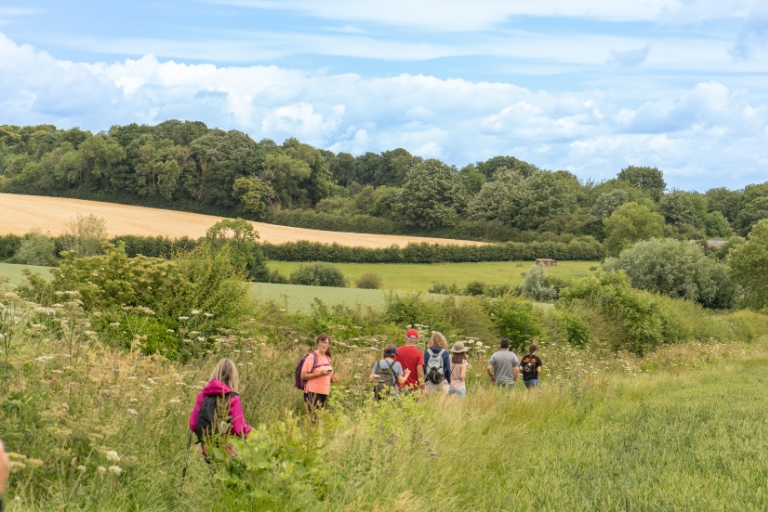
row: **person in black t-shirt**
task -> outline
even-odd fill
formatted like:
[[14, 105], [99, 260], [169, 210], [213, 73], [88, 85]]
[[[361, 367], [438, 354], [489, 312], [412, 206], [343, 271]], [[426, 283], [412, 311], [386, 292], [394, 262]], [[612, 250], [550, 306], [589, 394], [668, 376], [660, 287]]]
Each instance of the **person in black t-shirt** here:
[[537, 350], [537, 345], [531, 344], [529, 348], [529, 353], [524, 356], [521, 361], [521, 367], [526, 388], [531, 388], [539, 385], [539, 375], [542, 365], [541, 359], [537, 356], [535, 354]]

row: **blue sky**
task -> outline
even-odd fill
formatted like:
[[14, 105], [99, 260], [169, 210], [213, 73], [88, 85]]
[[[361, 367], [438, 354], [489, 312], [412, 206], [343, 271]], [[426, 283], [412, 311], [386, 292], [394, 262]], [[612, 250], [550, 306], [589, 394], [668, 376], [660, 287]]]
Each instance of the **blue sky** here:
[[768, 178], [768, 0], [521, 1], [388, 0], [384, 1], [235, 0], [102, 2], [35, 0], [4, 0], [0, 9], [0, 123], [21, 124], [51, 123], [96, 131], [131, 122], [154, 124], [170, 118], [201, 120], [211, 126], [245, 131], [257, 139], [268, 137], [280, 142], [291, 135], [319, 147], [356, 154], [400, 147], [459, 166], [500, 154], [511, 154], [547, 169], [568, 169], [584, 179], [609, 179], [626, 165], [654, 165], [663, 170], [671, 187], [702, 190], [719, 185], [736, 189]]

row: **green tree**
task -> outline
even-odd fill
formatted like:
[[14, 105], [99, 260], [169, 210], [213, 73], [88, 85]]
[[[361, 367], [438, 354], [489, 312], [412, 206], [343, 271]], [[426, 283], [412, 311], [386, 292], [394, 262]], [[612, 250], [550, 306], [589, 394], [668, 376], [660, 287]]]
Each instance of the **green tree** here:
[[633, 202], [622, 205], [604, 222], [604, 231], [606, 236], [604, 245], [607, 256], [618, 256], [622, 250], [631, 246], [637, 241], [663, 237], [664, 228], [664, 219], [660, 214], [653, 212], [645, 206]]
[[666, 183], [663, 178], [663, 173], [656, 167], [629, 166], [621, 170], [617, 177], [619, 180], [627, 182], [634, 187], [644, 191], [650, 194], [654, 201], [658, 201], [666, 187]]
[[609, 192], [601, 194], [593, 206], [589, 210], [585, 223], [586, 228], [591, 232], [595, 233], [599, 239], [603, 239], [603, 221], [611, 216], [611, 214], [628, 201], [629, 196], [624, 190], [618, 189], [614, 189]]
[[429, 159], [415, 166], [409, 172], [398, 203], [396, 211], [398, 221], [405, 226], [430, 229], [453, 225], [458, 219], [458, 213], [464, 208], [465, 200], [460, 180], [451, 167], [435, 159]]
[[241, 177], [236, 180], [233, 185], [233, 195], [240, 200], [244, 208], [248, 211], [255, 214], [257, 219], [262, 219], [267, 215], [269, 206], [275, 197], [275, 192], [269, 183], [266, 183], [254, 175], [250, 177]]
[[734, 223], [739, 212], [742, 193], [738, 191], [733, 191], [723, 187], [708, 190], [705, 194], [707, 202], [708, 212], [721, 212], [729, 223]]
[[526, 273], [525, 280], [519, 289], [533, 300], [541, 302], [553, 301], [557, 299], [557, 290], [552, 286], [547, 284], [547, 276], [546, 271], [543, 265], [532, 265]]
[[768, 219], [764, 219], [757, 222], [747, 237], [747, 241], [736, 245], [730, 249], [727, 259], [730, 278], [743, 289], [743, 302], [745, 306], [754, 309], [760, 309], [768, 307], [768, 269]]
[[41, 231], [36, 229], [26, 235], [15, 255], [11, 260], [12, 263], [18, 263], [27, 265], [54, 266], [56, 263], [55, 250], [55, 243], [53, 239], [48, 236], [44, 235]]
[[510, 171], [518, 173], [526, 179], [539, 169], [535, 166], [511, 156], [495, 156], [483, 162], [477, 162], [477, 169], [489, 180], [495, 179], [495, 175], [500, 171]]
[[459, 175], [464, 186], [467, 192], [470, 196], [474, 196], [479, 192], [486, 181], [486, 177], [473, 165], [470, 164], [462, 168]]
[[726, 239], [733, 236], [734, 232], [725, 216], [719, 211], [712, 211], [705, 215], [703, 224], [707, 237]]
[[768, 217], [768, 182], [757, 185], [750, 185], [745, 188], [742, 198], [742, 206], [735, 220], [735, 226], [742, 236], [746, 236], [755, 224], [760, 220]]
[[654, 239], [640, 242], [621, 252], [618, 258], [609, 258], [602, 266], [607, 271], [624, 270], [633, 287], [678, 298], [684, 298], [710, 308], [730, 308], [734, 304], [735, 288], [728, 278], [726, 266], [706, 256], [701, 245], [697, 243], [667, 239]]
[[706, 203], [701, 197], [695, 194], [674, 190], [672, 193], [666, 194], [661, 198], [659, 209], [668, 224], [675, 227], [687, 238], [701, 238], [703, 234], [699, 231], [703, 224], [703, 220], [706, 213]]
[[218, 222], [207, 230], [203, 245], [208, 250], [213, 253], [219, 252], [223, 249], [227, 250], [235, 267], [247, 273], [248, 277], [254, 281], [265, 282], [269, 281], [269, 270], [267, 266], [267, 260], [258, 242], [259, 235], [251, 223], [243, 219], [225, 219]]

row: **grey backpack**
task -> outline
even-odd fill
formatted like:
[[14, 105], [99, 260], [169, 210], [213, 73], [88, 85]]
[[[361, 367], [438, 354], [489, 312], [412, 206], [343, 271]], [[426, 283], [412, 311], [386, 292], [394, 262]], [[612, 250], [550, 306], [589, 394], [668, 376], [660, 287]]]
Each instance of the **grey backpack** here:
[[425, 369], [425, 381], [434, 384], [439, 384], [445, 380], [444, 373], [443, 359], [442, 357], [446, 350], [442, 349], [436, 355], [431, 349], [427, 349], [429, 356]]
[[[380, 360], [377, 364], [375, 375], [378, 377], [374, 388], [374, 393], [377, 400], [383, 395], [396, 392], [395, 388], [397, 381], [396, 375], [392, 367], [394, 363], [384, 360]], [[383, 367], [382, 363], [387, 363], [387, 367]]]

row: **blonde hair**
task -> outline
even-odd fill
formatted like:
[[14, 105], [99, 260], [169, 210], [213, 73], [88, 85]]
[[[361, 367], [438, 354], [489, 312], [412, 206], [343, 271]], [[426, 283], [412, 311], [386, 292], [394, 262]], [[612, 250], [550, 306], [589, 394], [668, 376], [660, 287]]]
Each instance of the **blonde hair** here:
[[447, 349], [447, 343], [446, 338], [440, 332], [434, 331], [431, 336], [428, 344], [428, 348], [440, 348]]
[[233, 391], [237, 391], [239, 386], [239, 378], [237, 368], [233, 361], [228, 358], [223, 358], [218, 362], [210, 376], [211, 380], [215, 379], [229, 386]]

